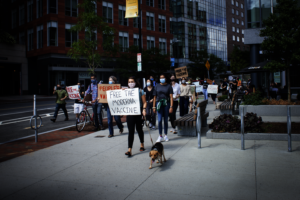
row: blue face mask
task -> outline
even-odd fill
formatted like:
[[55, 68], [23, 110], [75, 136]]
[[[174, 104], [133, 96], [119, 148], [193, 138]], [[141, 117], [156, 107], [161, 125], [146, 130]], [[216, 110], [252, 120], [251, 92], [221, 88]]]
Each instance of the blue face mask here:
[[161, 84], [162, 83], [165, 83], [165, 79], [160, 79]]
[[215, 85], [214, 81], [212, 84]]
[[147, 82], [147, 86], [150, 86], [152, 84], [149, 82]]
[[206, 81], [203, 82], [206, 83]]
[[91, 80], [92, 83], [95, 84], [97, 83], [97, 80]]
[[153, 81], [155, 79], [151, 78], [149, 79]]
[[109, 84], [113, 84], [113, 82], [111, 81], [109, 81]]
[[235, 81], [235, 79], [232, 80]]

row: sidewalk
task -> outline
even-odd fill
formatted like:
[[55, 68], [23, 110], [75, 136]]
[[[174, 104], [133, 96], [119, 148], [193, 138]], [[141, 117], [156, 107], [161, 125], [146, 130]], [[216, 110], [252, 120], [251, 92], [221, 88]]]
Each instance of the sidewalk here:
[[[19, 96], [21, 95], [16, 95], [14, 96], [0, 96], [0, 103], [5, 104], [15, 103], [28, 102], [33, 102], [33, 95], [25, 95]], [[50, 96], [42, 95], [36, 95], [37, 102], [38, 101], [47, 101], [52, 100], [54, 101], [56, 97], [55, 95]]]
[[[269, 141], [257, 141], [249, 140], [245, 141], [246, 150], [242, 152], [240, 141], [211, 139], [206, 139], [204, 129], [202, 129], [202, 149], [197, 149], [197, 137], [180, 137], [174, 134], [169, 134], [170, 142], [163, 142], [167, 162], [161, 166], [155, 163], [152, 170], [148, 169], [150, 164], [149, 151], [152, 145], [150, 140], [148, 131], [145, 127], [145, 152], [139, 152], [139, 139], [136, 133], [132, 158], [127, 158], [124, 154], [127, 150], [127, 134], [128, 130], [125, 123], [124, 134], [109, 138], [94, 138], [99, 135], [108, 135], [108, 130], [93, 133], [41, 150], [4, 162], [0, 163], [0, 199], [78, 199], [96, 200], [103, 199], [140, 199], [144, 200], [163, 199], [204, 199], [209, 200], [238, 199], [246, 200], [251, 199], [283, 199], [294, 200], [299, 199], [300, 193], [298, 184], [300, 180], [300, 142], [293, 142], [293, 153], [287, 153], [287, 142]], [[214, 110], [214, 106], [210, 100], [207, 108], [210, 112], [209, 123], [220, 112]], [[158, 131], [150, 131], [154, 142], [158, 135]]]

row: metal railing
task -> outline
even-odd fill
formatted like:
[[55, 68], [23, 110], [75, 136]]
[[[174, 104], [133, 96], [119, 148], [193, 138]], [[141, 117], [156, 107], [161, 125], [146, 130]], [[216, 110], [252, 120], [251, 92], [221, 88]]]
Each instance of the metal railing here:
[[[31, 129], [35, 130], [35, 141], [37, 144], [38, 140], [38, 130], [42, 125], [42, 119], [38, 114], [37, 116], [36, 100], [36, 95], [34, 95], [33, 104], [33, 115], [30, 120], [30, 125]], [[39, 126], [37, 123], [38, 117], [40, 120]], [[33, 127], [32, 121], [34, 118], [34, 125]]]

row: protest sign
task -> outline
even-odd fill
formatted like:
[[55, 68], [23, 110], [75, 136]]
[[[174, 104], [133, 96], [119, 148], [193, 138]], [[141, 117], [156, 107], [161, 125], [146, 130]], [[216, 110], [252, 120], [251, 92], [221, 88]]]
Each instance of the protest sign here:
[[217, 94], [218, 92], [218, 85], [208, 85], [207, 92], [207, 93], [212, 94]]
[[196, 87], [196, 92], [199, 93], [203, 92], [203, 86], [201, 85], [197, 86]]
[[66, 88], [68, 95], [70, 99], [81, 99], [79, 92], [79, 90], [78, 85], [73, 85], [75, 86], [67, 86]]
[[121, 89], [121, 85], [119, 84], [98, 84], [98, 100], [99, 98], [98, 102], [101, 103], [107, 103], [107, 100], [106, 91], [114, 90], [118, 90]]
[[175, 67], [176, 78], [178, 79], [184, 77], [188, 77], [188, 73], [187, 68], [185, 65], [184, 67], [176, 68]]
[[193, 82], [191, 83], [197, 86], [199, 86], [199, 82]]
[[107, 97], [107, 99], [111, 115], [141, 115], [140, 104], [139, 89], [137, 88], [132, 88], [134, 89], [116, 90], [106, 91]]

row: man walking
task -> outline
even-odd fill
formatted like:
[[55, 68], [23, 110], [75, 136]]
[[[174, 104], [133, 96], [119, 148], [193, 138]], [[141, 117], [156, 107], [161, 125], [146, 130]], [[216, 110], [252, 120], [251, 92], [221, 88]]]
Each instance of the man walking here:
[[49, 119], [54, 122], [55, 122], [57, 117], [58, 112], [60, 108], [62, 109], [65, 115], [65, 120], [63, 121], [65, 121], [69, 120], [68, 115], [66, 108], [66, 104], [65, 100], [68, 96], [67, 92], [65, 92], [67, 91], [62, 89], [60, 84], [58, 84], [56, 90], [54, 88], [53, 94], [55, 94], [57, 95], [56, 102], [56, 107], [54, 115], [52, 119]]

